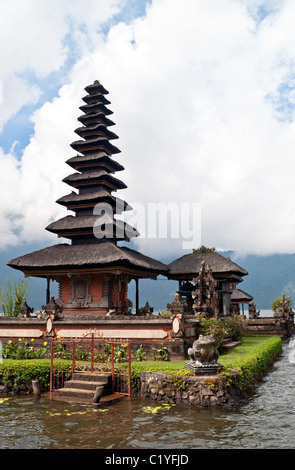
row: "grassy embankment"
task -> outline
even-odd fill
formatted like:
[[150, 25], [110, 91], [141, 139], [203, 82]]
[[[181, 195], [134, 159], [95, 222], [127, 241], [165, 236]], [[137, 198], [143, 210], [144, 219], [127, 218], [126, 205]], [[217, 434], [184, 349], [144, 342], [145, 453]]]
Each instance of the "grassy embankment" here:
[[[242, 344], [228, 353], [220, 355], [218, 362], [224, 365], [224, 369], [222, 373], [229, 376], [233, 371], [237, 372], [235, 381], [236, 385], [242, 388], [253, 385], [261, 374], [267, 370], [280, 354], [282, 346], [282, 341], [279, 337], [259, 336], [244, 336]], [[42, 384], [44, 389], [49, 389], [50, 367], [50, 359], [44, 359], [14, 360], [8, 359], [0, 363], [0, 382], [4, 383], [9, 380], [13, 386], [25, 383], [29, 383], [33, 380], [39, 380]], [[132, 362], [132, 380], [135, 384], [139, 379], [139, 375], [141, 371], [146, 371], [153, 372], [160, 371], [165, 373], [184, 377], [193, 374], [185, 366], [185, 361], [177, 361], [173, 362], [165, 361], [143, 361], [139, 362]], [[62, 372], [67, 372], [70, 376], [71, 362], [66, 360], [55, 360], [54, 365]], [[78, 362], [78, 366], [83, 364]]]

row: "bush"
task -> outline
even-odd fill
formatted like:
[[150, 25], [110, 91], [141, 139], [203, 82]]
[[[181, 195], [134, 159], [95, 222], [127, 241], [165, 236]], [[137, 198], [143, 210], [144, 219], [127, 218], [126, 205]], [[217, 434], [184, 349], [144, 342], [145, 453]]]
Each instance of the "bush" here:
[[157, 348], [158, 347], [155, 347], [151, 348], [151, 353], [153, 357], [154, 361], [168, 361], [169, 357], [167, 346], [166, 348], [162, 343], [162, 346]]
[[48, 351], [46, 347], [48, 342], [44, 342], [43, 345], [45, 347], [40, 347], [34, 346], [34, 338], [31, 339], [30, 344], [26, 341], [19, 338], [18, 343], [15, 343], [11, 340], [4, 342], [2, 346], [2, 354], [4, 359], [39, 359], [44, 358]]
[[156, 317], [167, 318], [171, 318], [171, 316], [172, 316], [170, 311], [166, 309], [164, 309], [156, 315], [158, 316]]
[[245, 332], [246, 321], [245, 320], [241, 315], [236, 315], [236, 314], [224, 320], [227, 333], [226, 332], [227, 337], [231, 338], [235, 341], [240, 341]]
[[139, 361], [144, 361], [146, 360], [146, 356], [144, 350], [143, 352], [143, 347], [141, 344], [140, 347], [133, 353], [133, 357], [136, 361], [141, 362]]
[[25, 299], [28, 289], [28, 280], [20, 280], [17, 282], [14, 278], [12, 284], [7, 276], [3, 284], [2, 288], [0, 292], [0, 305], [3, 312], [4, 316], [12, 317], [16, 317], [19, 313], [22, 305]]
[[199, 324], [198, 325], [199, 334], [204, 335], [213, 336], [215, 340], [217, 349], [220, 349], [225, 338], [228, 337], [227, 325], [225, 323], [222, 319], [218, 319], [214, 317], [208, 319], [203, 317], [202, 315], [198, 315]]
[[[17, 386], [21, 384], [31, 383], [32, 380], [37, 380], [40, 382], [42, 389], [48, 390], [50, 383], [50, 359], [44, 359], [42, 360], [38, 359], [36, 360], [4, 360], [0, 365], [0, 382], [5, 383], [9, 383], [13, 386]], [[63, 361], [55, 360], [54, 365], [55, 369], [62, 373], [70, 374], [71, 370], [71, 361]]]
[[220, 349], [225, 338], [231, 338], [235, 341], [240, 341], [245, 331], [246, 322], [242, 316], [238, 315], [233, 315], [229, 317], [222, 319], [218, 319], [214, 317], [207, 319], [200, 315], [198, 317], [199, 323], [198, 328], [200, 334], [205, 335], [212, 335], [215, 340], [217, 349]]
[[240, 346], [235, 349], [227, 356], [222, 356], [221, 361], [224, 365], [224, 373], [226, 374], [231, 370], [235, 370], [237, 374], [234, 382], [236, 386], [242, 389], [246, 389], [254, 385], [257, 381], [260, 375], [265, 372], [279, 355], [282, 349], [282, 341], [280, 337], [255, 337], [245, 336], [245, 346]]

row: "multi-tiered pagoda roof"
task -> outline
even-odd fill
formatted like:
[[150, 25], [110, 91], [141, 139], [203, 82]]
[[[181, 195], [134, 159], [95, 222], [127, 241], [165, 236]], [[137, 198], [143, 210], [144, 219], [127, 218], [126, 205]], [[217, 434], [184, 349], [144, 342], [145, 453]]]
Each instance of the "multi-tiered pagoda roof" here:
[[[128, 208], [128, 204], [112, 196], [112, 192], [126, 188], [124, 182], [114, 176], [114, 172], [121, 171], [125, 168], [112, 158], [112, 154], [120, 153], [119, 149], [111, 144], [111, 140], [119, 138], [114, 132], [110, 132], [107, 127], [115, 123], [106, 119], [106, 115], [113, 114], [105, 105], [111, 103], [104, 97], [108, 92], [98, 82], [86, 88], [87, 94], [82, 100], [87, 104], [80, 107], [80, 109], [88, 119], [83, 126], [74, 130], [82, 139], [72, 143], [71, 147], [78, 152], [78, 156], [71, 158], [68, 164], [77, 171], [62, 180], [76, 190], [58, 200], [58, 204], [64, 205], [70, 210], [74, 211], [75, 215], [69, 215], [50, 224], [46, 229], [62, 237], [71, 239], [73, 244], [96, 243], [100, 241], [95, 234], [94, 225], [98, 230], [101, 226], [101, 233], [109, 240], [113, 242], [130, 239], [130, 235], [137, 236], [138, 232], [128, 227], [121, 221], [115, 219], [116, 208], [120, 207], [119, 213]], [[102, 210], [109, 205], [111, 210], [107, 212]], [[94, 207], [99, 210], [97, 215], [93, 212]], [[127, 227], [129, 236], [126, 235]], [[79, 119], [83, 121], [82, 115]]]
[[69, 239], [71, 244], [60, 244], [22, 256], [10, 261], [8, 265], [24, 272], [28, 275], [38, 275], [43, 276], [54, 272], [84, 269], [101, 270], [107, 267], [124, 267], [131, 272], [137, 273], [141, 272], [143, 276], [152, 277], [167, 271], [167, 267], [162, 263], [125, 247], [120, 247], [116, 244], [121, 241], [127, 241], [139, 235], [136, 229], [130, 226], [125, 222], [116, 218], [116, 216], [131, 208], [127, 203], [115, 195], [116, 191], [127, 188], [125, 183], [116, 177], [115, 173], [122, 171], [124, 167], [111, 156], [121, 151], [111, 142], [118, 139], [117, 135], [108, 128], [114, 126], [114, 122], [107, 117], [113, 113], [107, 106], [111, 103], [106, 97], [108, 91], [97, 81], [88, 86], [84, 90], [88, 93], [82, 98], [85, 104], [79, 107], [83, 114], [77, 118], [81, 125], [74, 131], [81, 138], [70, 145], [78, 153], [65, 162], [76, 171], [63, 179], [72, 189], [70, 193], [59, 198], [56, 202], [74, 213], [66, 216], [48, 225], [45, 229], [60, 237]]

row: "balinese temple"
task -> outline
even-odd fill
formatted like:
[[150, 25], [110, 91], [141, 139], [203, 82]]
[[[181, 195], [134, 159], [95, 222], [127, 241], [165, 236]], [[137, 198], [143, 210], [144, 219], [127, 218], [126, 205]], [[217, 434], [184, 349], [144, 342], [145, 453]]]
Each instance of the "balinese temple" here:
[[[52, 340], [57, 337], [64, 338], [81, 338], [95, 330], [106, 338], [131, 340], [133, 347], [167, 347], [170, 361], [184, 359], [186, 350], [197, 337], [198, 311], [211, 315], [226, 316], [231, 313], [232, 307], [241, 303], [241, 291], [236, 288], [248, 271], [213, 250], [202, 247], [166, 265], [126, 246], [131, 239], [139, 235], [138, 231], [120, 219], [120, 215], [131, 208], [125, 201], [116, 196], [116, 192], [125, 189], [126, 185], [117, 176], [124, 168], [113, 155], [118, 156], [120, 150], [113, 144], [119, 137], [111, 130], [114, 123], [109, 117], [112, 113], [108, 106], [111, 102], [107, 99], [108, 91], [97, 81], [85, 88], [86, 94], [82, 99], [84, 103], [80, 108], [82, 115], [78, 118], [79, 126], [75, 131], [80, 138], [70, 145], [76, 154], [66, 161], [74, 172], [62, 180], [71, 188], [69, 193], [59, 198], [56, 202], [67, 210], [69, 214], [51, 223], [45, 229], [61, 238], [60, 243], [16, 258], [7, 263], [11, 267], [21, 271], [26, 275], [46, 279], [46, 303], [32, 316], [33, 309], [25, 303], [21, 308], [20, 317], [14, 318], [0, 316], [0, 339], [15, 338], [32, 338], [37, 341]], [[171, 315], [167, 317], [152, 315], [153, 308], [147, 302], [144, 308], [139, 308], [139, 279], [148, 278], [156, 279], [160, 274], [179, 281], [179, 289], [169, 307]], [[135, 304], [132, 312], [128, 292], [128, 285], [133, 279], [136, 285]], [[59, 297], [55, 300], [50, 294], [52, 280], [59, 285]]]
[[136, 312], [138, 312], [138, 279], [143, 278], [156, 278], [160, 274], [166, 274], [168, 268], [162, 263], [125, 246], [119, 246], [118, 242], [128, 242], [131, 238], [139, 235], [136, 229], [115, 217], [130, 208], [126, 202], [115, 196], [116, 191], [127, 187], [116, 175], [125, 168], [112, 157], [121, 152], [112, 142], [119, 137], [110, 129], [115, 123], [108, 117], [113, 113], [107, 106], [111, 103], [106, 97], [108, 91], [96, 81], [85, 88], [87, 94], [82, 98], [84, 103], [80, 108], [83, 114], [78, 119], [80, 126], [74, 131], [81, 138], [70, 145], [78, 153], [66, 162], [75, 172], [62, 179], [73, 190], [56, 201], [71, 213], [49, 225], [45, 229], [60, 237], [68, 239], [69, 243], [60, 243], [11, 260], [8, 265], [23, 272], [27, 276], [34, 276], [47, 279], [47, 304], [50, 298], [50, 281], [57, 281], [59, 285], [59, 302], [62, 307], [63, 316], [87, 314], [104, 314], [113, 311], [119, 314], [128, 312], [127, 286], [130, 281], [136, 280]]
[[198, 249], [175, 260], [168, 264], [169, 269], [168, 278], [180, 281], [178, 293], [183, 302], [187, 304], [188, 313], [193, 313], [193, 300], [192, 293], [195, 289], [193, 281], [199, 273], [202, 267], [202, 263], [210, 267], [212, 275], [216, 282], [216, 290], [218, 298], [217, 312], [219, 316], [225, 316], [230, 315], [231, 305], [231, 296], [233, 291], [232, 287], [243, 281], [242, 277], [248, 274], [246, 270], [229, 259], [224, 257], [213, 249], [202, 246]]

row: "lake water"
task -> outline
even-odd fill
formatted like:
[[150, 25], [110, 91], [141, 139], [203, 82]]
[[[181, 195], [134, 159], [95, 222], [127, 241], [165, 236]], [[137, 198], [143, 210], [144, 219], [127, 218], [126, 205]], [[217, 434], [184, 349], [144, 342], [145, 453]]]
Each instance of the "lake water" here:
[[251, 397], [243, 400], [238, 410], [208, 409], [200, 409], [187, 405], [165, 406], [153, 401], [136, 397], [120, 399], [108, 404], [90, 405], [79, 404], [50, 400], [45, 397], [38, 399], [33, 396], [14, 396], [0, 399], [0, 449], [129, 449], [135, 451], [142, 449], [179, 449], [280, 449], [295, 448], [295, 365], [290, 359], [291, 346], [289, 341], [284, 343], [282, 356], [274, 365], [272, 369], [262, 380]]

